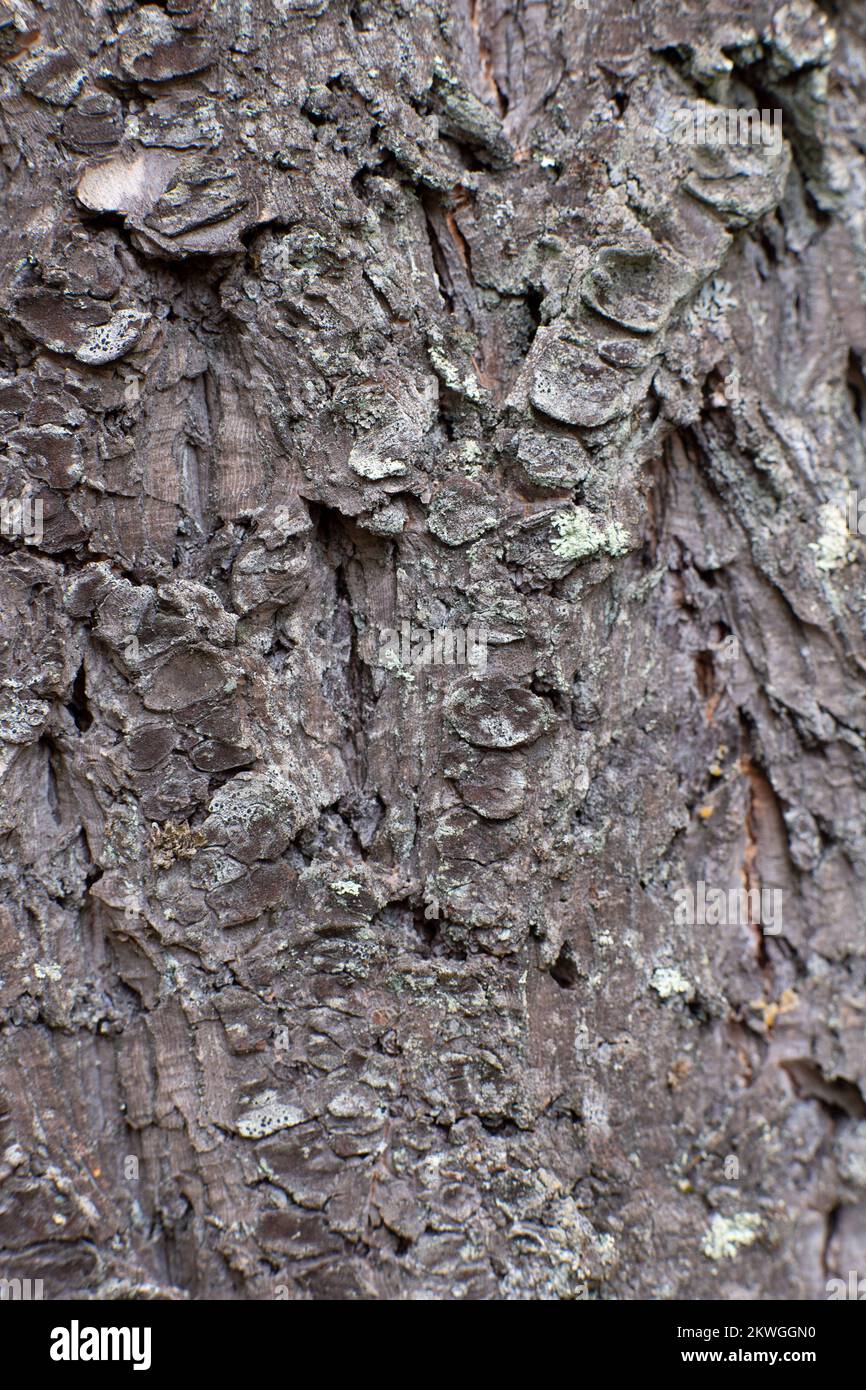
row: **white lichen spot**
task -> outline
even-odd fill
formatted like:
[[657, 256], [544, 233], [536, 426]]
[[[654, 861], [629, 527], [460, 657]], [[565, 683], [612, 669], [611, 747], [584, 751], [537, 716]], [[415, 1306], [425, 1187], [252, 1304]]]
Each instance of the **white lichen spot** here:
[[658, 967], [654, 970], [651, 980], [651, 986], [659, 995], [663, 999], [668, 999], [677, 995], [681, 995], [690, 1000], [695, 997], [695, 987], [676, 967]]
[[845, 565], [848, 561], [850, 540], [845, 512], [842, 507], [828, 502], [819, 509], [818, 518], [820, 529], [818, 540], [810, 543], [809, 547], [816, 555], [816, 568], [825, 571], [832, 571]]
[[755, 1213], [743, 1213], [733, 1217], [728, 1217], [716, 1212], [702, 1244], [702, 1251], [707, 1258], [717, 1261], [728, 1258], [734, 1258], [741, 1249], [752, 1245], [757, 1239], [763, 1227], [763, 1221], [760, 1215]]
[[336, 1119], [364, 1119], [381, 1120], [386, 1112], [374, 1091], [364, 1083], [354, 1083], [344, 1088], [331, 1098], [327, 1105], [327, 1112]]
[[0, 686], [0, 741], [12, 744], [25, 744], [35, 741], [50, 712], [50, 706], [46, 701], [34, 698], [18, 690], [11, 681], [4, 681]]
[[63, 977], [63, 970], [59, 963], [55, 962], [47, 962], [43, 964], [38, 961], [34, 963], [34, 972], [37, 979], [48, 979], [55, 983], [59, 983]]
[[268, 1136], [282, 1130], [292, 1128], [302, 1123], [306, 1117], [303, 1111], [295, 1106], [278, 1102], [273, 1092], [267, 1092], [258, 1105], [244, 1113], [237, 1121], [236, 1128], [241, 1138], [256, 1139]]
[[147, 321], [146, 317], [131, 309], [123, 309], [113, 314], [108, 323], [91, 328], [74, 354], [77, 360], [89, 365], [103, 365], [121, 357], [135, 346]]

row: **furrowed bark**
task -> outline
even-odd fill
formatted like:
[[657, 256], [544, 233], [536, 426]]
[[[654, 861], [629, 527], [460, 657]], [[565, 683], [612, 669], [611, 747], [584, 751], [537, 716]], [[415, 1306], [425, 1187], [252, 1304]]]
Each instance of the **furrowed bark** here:
[[[864, 569], [858, 490], [866, 489], [863, 144], [866, 11], [861, 3], [725, 5], [507, 0], [224, 0], [212, 5], [7, 1], [0, 29], [0, 127], [5, 213], [0, 240], [0, 622], [0, 1278], [42, 1278], [46, 1297], [271, 1299], [826, 1298], [827, 1279], [863, 1268], [866, 1228]], [[730, 112], [766, 111], [763, 135], [744, 144], [721, 120]]]

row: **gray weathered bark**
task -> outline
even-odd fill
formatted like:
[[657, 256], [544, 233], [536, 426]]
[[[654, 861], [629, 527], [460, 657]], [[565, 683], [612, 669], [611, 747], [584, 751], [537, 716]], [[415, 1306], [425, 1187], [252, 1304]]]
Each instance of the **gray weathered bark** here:
[[[0, 1277], [42, 1277], [47, 1297], [380, 1298], [823, 1298], [828, 1277], [866, 1269], [864, 558], [848, 493], [865, 484], [866, 10], [862, 3], [712, 5], [620, 0], [218, 0], [213, 5], [7, 0], [0, 96], [6, 215], [0, 241], [2, 496], [26, 501], [3, 514], [0, 738]], [[767, 108], [783, 139], [679, 138], [676, 112]], [[679, 908], [698, 889], [763, 889], [773, 919], [688, 925]], [[487, 664], [413, 664], [400, 642], [409, 630], [473, 629]]]

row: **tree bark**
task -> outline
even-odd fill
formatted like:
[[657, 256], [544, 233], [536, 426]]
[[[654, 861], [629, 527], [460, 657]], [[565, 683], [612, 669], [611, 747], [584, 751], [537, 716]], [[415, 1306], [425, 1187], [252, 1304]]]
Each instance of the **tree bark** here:
[[[6, 214], [0, 239], [0, 416], [4, 425], [0, 554], [0, 1278], [43, 1278], [46, 1298], [567, 1299], [826, 1298], [827, 1279], [866, 1268], [866, 821], [864, 571], [857, 488], [864, 489], [866, 7], [861, 3], [626, 4], [619, 0], [225, 0], [213, 5], [8, 0], [0, 36], [0, 131]], [[766, 112], [759, 137], [730, 127], [728, 112]]]

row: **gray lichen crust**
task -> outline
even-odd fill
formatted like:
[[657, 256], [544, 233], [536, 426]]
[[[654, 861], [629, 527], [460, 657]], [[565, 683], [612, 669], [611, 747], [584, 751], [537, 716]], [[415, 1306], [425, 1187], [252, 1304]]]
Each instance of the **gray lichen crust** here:
[[[231, 0], [212, 6], [8, 0], [0, 32], [0, 110], [6, 214], [0, 236], [0, 418], [0, 1278], [43, 1278], [47, 1298], [147, 1289], [146, 1297], [347, 1299], [808, 1298], [862, 1264], [866, 1238], [866, 583], [856, 498], [866, 484], [865, 10], [863, 3], [622, 4], [615, 0]], [[772, 923], [680, 913], [706, 887], [782, 895]], [[483, 633], [485, 665], [406, 658], [404, 633]], [[745, 144], [728, 114], [769, 108], [775, 124]]]

